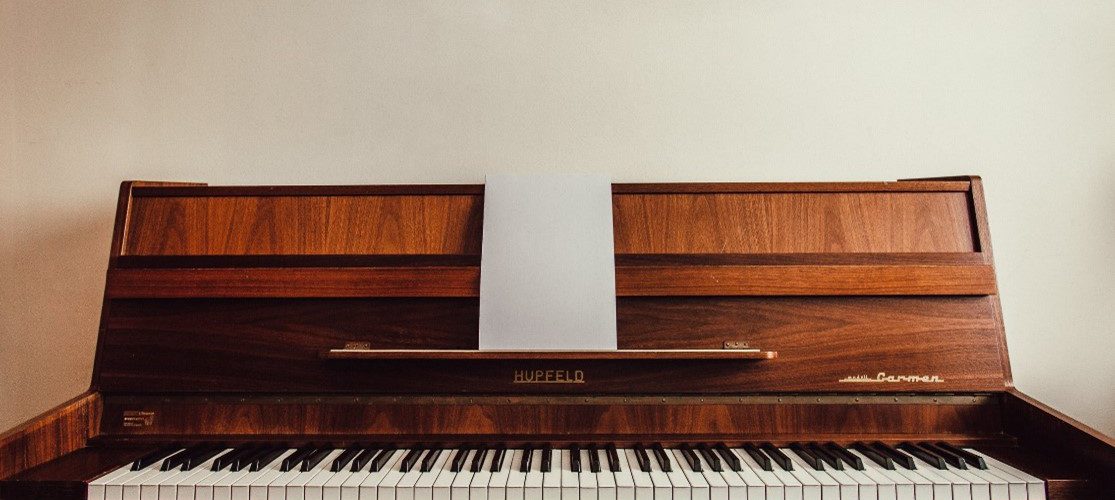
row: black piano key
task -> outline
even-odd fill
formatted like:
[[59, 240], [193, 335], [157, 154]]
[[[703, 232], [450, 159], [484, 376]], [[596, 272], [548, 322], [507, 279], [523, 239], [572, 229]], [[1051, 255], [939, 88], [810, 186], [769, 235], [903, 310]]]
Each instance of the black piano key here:
[[738, 456], [737, 456], [723, 443], [715, 445], [715, 450], [728, 464], [729, 468], [733, 471], [738, 472], [742, 470], [742, 464]]
[[526, 447], [523, 451], [519, 467], [519, 472], [526, 473], [531, 471], [533, 458], [533, 451], [530, 447]]
[[663, 472], [672, 472], [672, 462], [662, 446], [661, 444], [656, 444], [651, 448]]
[[639, 446], [635, 446], [634, 450], [639, 467], [642, 472], [651, 472], [650, 459], [646, 451], [643, 447]]
[[193, 470], [222, 453], [227, 449], [222, 446], [213, 446], [201, 453], [188, 459], [183, 463], [182, 468], [183, 471], [189, 471]]
[[477, 449], [471, 464], [470, 471], [475, 473], [483, 471], [483, 466], [487, 457], [488, 449], [484, 447], [481, 447]]
[[372, 448], [363, 448], [357, 456], [353, 458], [351, 470], [353, 472], [357, 472], [364, 469], [374, 458], [381, 450], [377, 448]]
[[421, 465], [420, 472], [431, 472], [442, 451], [441, 449], [436, 448], [430, 450], [423, 459]]
[[722, 464], [720, 459], [712, 450], [712, 449], [705, 445], [700, 445], [698, 449], [701, 455], [709, 466], [710, 469], [715, 472], [722, 472], [723, 470]]
[[693, 472], [703, 472], [703, 468], [700, 460], [696, 453], [687, 446], [683, 445], [679, 448], [685, 460]]
[[809, 450], [827, 465], [835, 470], [844, 470], [843, 464], [837, 457], [826, 450], [816, 443], [810, 443], [805, 447]]
[[421, 456], [423, 451], [422, 449], [412, 449], [405, 455], [400, 464], [400, 472], [410, 472]]
[[581, 472], [581, 462], [580, 449], [576, 446], [572, 446], [569, 451], [570, 455], [571, 463], [571, 468], [572, 472]]
[[355, 458], [364, 450], [360, 447], [354, 446], [348, 448], [339, 455], [332, 463], [330, 469], [331, 472], [340, 472]]
[[385, 448], [371, 461], [370, 470], [372, 472], [378, 472], [383, 468], [391, 457], [395, 454], [397, 450], [393, 448]]
[[986, 470], [988, 467], [983, 457], [982, 457], [962, 448], [954, 446], [945, 442], [937, 442], [938, 447], [949, 451], [963, 458], [967, 464], [982, 470]]
[[773, 471], [772, 463], [769, 457], [764, 454], [752, 443], [742, 445], [742, 448], [752, 459], [756, 461], [763, 470], [768, 471]]
[[609, 443], [606, 448], [606, 455], [609, 466], [610, 472], [622, 472], [618, 452], [615, 446]]
[[830, 442], [823, 445], [824, 448], [855, 470], [863, 471], [865, 468], [860, 458], [850, 453], [844, 448], [832, 442]]
[[493, 450], [493, 457], [491, 465], [490, 472], [494, 473], [499, 472], [502, 470], [505, 457], [506, 453], [506, 449], [502, 448], [498, 448]]
[[597, 473], [601, 473], [601, 466], [597, 450], [595, 446], [591, 445], [587, 447], [586, 452], [589, 460], [590, 472]]
[[144, 469], [156, 463], [160, 463], [170, 456], [179, 452], [182, 448], [181, 446], [173, 445], [150, 452], [133, 461], [129, 470], [136, 471]]
[[284, 458], [280, 468], [283, 473], [294, 469], [300, 466], [301, 462], [308, 456], [315, 451], [315, 447], [309, 446], [300, 448], [294, 453]]
[[889, 457], [882, 454], [861, 442], [856, 442], [851, 447], [885, 469], [890, 470], [894, 470], [895, 466], [893, 460]]
[[196, 445], [165, 459], [161, 465], [160, 470], [164, 471], [168, 471], [181, 468], [189, 459], [198, 455], [208, 450], [210, 448], [205, 445]]
[[552, 471], [552, 459], [553, 451], [550, 446], [545, 446], [541, 451], [541, 455], [540, 472], [548, 473]]
[[771, 444], [767, 443], [761, 446], [761, 450], [767, 454], [785, 471], [792, 471], [793, 467], [791, 459], [780, 450]]
[[214, 472], [223, 470], [231, 466], [242, 456], [248, 453], [253, 453], [257, 448], [253, 446], [243, 446], [236, 448], [231, 452], [220, 457], [216, 460], [211, 468]]
[[451, 467], [451, 472], [462, 472], [465, 468], [465, 466], [470, 450], [463, 447], [458, 449], [456, 454], [453, 459]]
[[815, 470], [820, 471], [824, 471], [824, 466], [822, 460], [820, 459], [814, 454], [799, 443], [790, 444], [790, 449], [811, 467]]
[[965, 460], [960, 456], [945, 449], [938, 447], [934, 444], [927, 442], [921, 442], [917, 445], [923, 449], [928, 451], [941, 458], [949, 465], [958, 469], [968, 469]]
[[326, 458], [333, 450], [329, 448], [322, 448], [315, 451], [306, 457], [304, 459], [301, 463], [299, 470], [303, 472], [310, 471]]
[[249, 468], [257, 456], [261, 456], [271, 450], [271, 448], [264, 446], [258, 446], [249, 450], [245, 453], [237, 456], [231, 465], [230, 471], [237, 472]]
[[896, 463], [908, 470], [916, 470], [916, 464], [910, 456], [900, 452], [885, 444], [880, 442], [871, 443], [871, 447], [884, 455], [889, 457]]
[[280, 456], [288, 450], [280, 447], [271, 449], [255, 458], [250, 466], [249, 471], [259, 471], [266, 467], [273, 462]]
[[897, 448], [912, 455], [938, 469], [943, 470], [947, 468], [945, 462], [942, 458], [935, 455], [912, 443], [905, 442], [898, 445]]

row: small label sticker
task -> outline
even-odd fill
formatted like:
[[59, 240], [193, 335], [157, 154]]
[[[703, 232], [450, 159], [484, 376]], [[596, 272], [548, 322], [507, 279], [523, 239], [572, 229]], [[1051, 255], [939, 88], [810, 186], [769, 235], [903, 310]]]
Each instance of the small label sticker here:
[[148, 427], [152, 425], [154, 420], [155, 412], [147, 411], [124, 411], [123, 416], [123, 427]]

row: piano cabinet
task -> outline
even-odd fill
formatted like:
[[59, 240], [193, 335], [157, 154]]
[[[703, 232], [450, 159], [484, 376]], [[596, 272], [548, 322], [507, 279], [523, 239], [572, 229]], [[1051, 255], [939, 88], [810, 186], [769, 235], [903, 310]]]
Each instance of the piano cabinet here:
[[[589, 356], [566, 353], [480, 354], [477, 350], [479, 261], [484, 186], [207, 186], [202, 184], [125, 182], [121, 189], [90, 391], [0, 436], [0, 498], [203, 498], [203, 483], [220, 461], [244, 461], [237, 485], [298, 477], [302, 466], [321, 480], [314, 491], [341, 494], [341, 480], [376, 482], [370, 490], [409, 499], [444, 475], [490, 486], [459, 490], [485, 498], [644, 497], [636, 484], [673, 485], [652, 492], [675, 497], [785, 498], [1111, 498], [1115, 488], [1115, 441], [1015, 390], [1011, 378], [980, 178], [976, 176], [891, 182], [823, 183], [620, 184], [613, 185], [619, 352]], [[523, 474], [564, 476], [565, 488], [524, 492], [511, 486]], [[296, 489], [243, 488], [244, 498], [285, 498]], [[306, 475], [296, 493], [312, 494]], [[454, 461], [467, 462], [467, 471], [450, 471]], [[725, 480], [741, 488], [716, 489]], [[180, 471], [156, 472], [165, 463]], [[339, 472], [328, 470], [347, 457]]]

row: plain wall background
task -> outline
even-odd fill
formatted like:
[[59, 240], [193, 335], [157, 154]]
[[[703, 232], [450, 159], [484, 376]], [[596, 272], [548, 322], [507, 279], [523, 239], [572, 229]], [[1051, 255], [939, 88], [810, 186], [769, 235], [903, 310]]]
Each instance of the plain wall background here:
[[1115, 2], [975, 1], [702, 1], [415, 2], [123, 1], [62, 2], [0, 0], [0, 358], [0, 429], [9, 427], [83, 391], [88, 386], [118, 182], [125, 179], [208, 181], [216, 184], [480, 182], [488, 171], [607, 171], [618, 181], [878, 180], [959, 174], [983, 175], [1015, 379], [1020, 388], [1109, 434], [1115, 433], [1115, 257]]

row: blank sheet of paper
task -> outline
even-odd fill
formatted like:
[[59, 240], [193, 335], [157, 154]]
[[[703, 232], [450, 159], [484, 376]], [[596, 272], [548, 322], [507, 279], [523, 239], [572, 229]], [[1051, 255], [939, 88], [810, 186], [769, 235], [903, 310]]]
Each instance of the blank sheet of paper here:
[[507, 174], [487, 176], [485, 188], [480, 288], [480, 314], [479, 349], [484, 350], [617, 350], [615, 278], [611, 184], [608, 176], [592, 174]]

